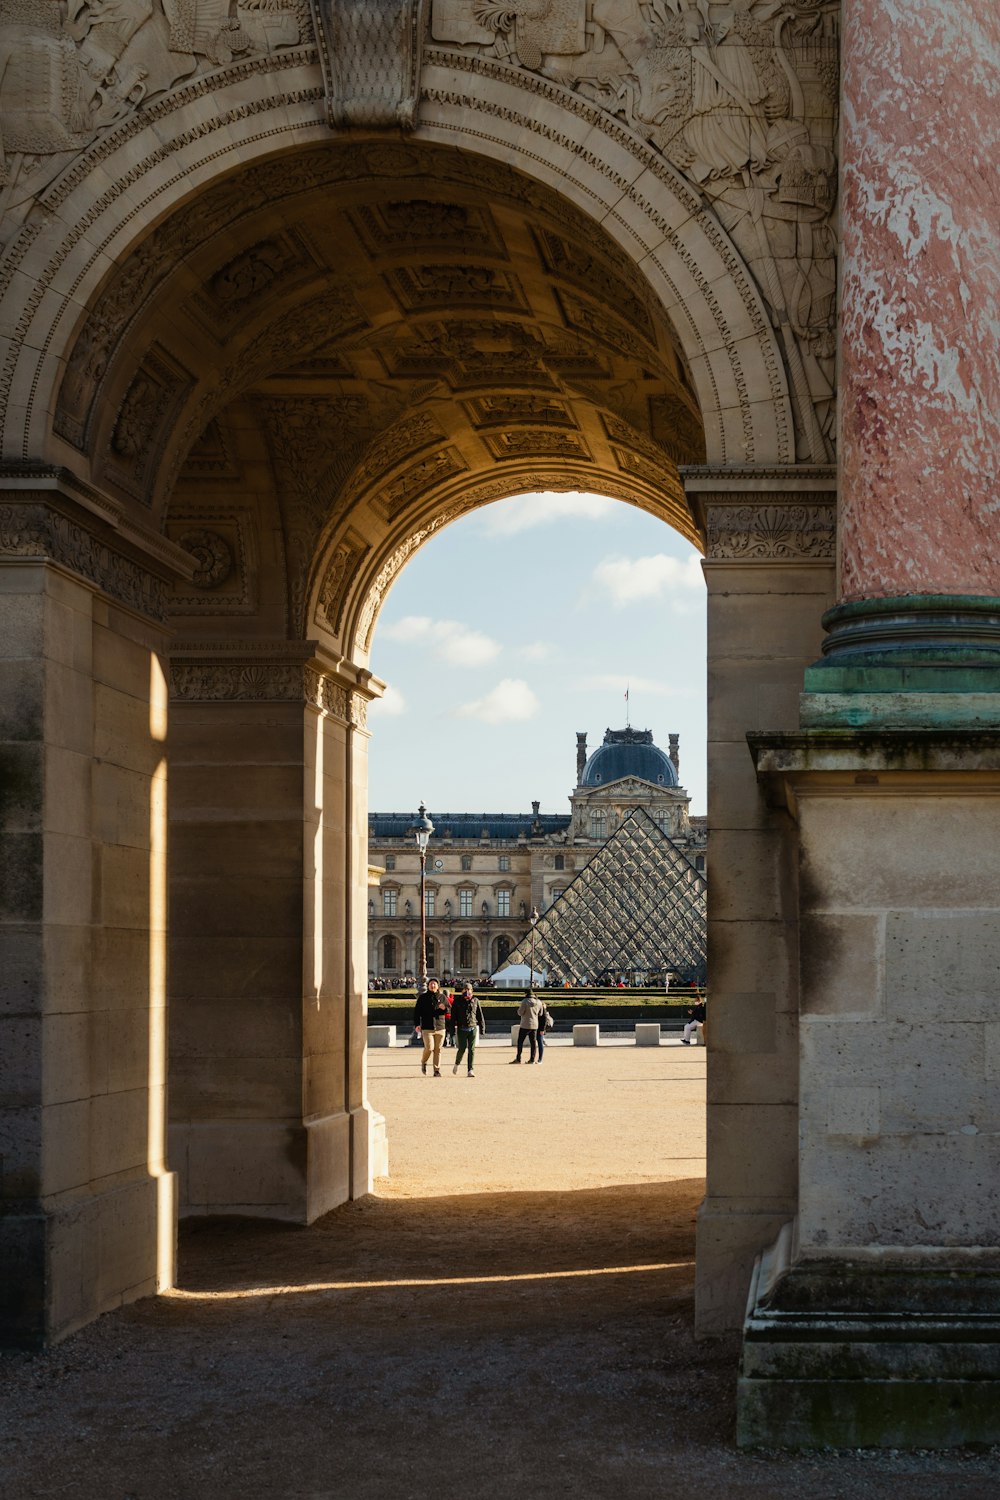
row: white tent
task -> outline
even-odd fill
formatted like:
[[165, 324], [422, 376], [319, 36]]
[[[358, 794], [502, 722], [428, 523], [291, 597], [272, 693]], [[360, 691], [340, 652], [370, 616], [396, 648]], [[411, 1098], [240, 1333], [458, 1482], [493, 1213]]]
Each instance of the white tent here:
[[[527, 988], [532, 982], [532, 970], [528, 964], [515, 964], [497, 971], [492, 977], [495, 988]], [[547, 972], [535, 969], [533, 983], [537, 986], [543, 986], [546, 982]]]

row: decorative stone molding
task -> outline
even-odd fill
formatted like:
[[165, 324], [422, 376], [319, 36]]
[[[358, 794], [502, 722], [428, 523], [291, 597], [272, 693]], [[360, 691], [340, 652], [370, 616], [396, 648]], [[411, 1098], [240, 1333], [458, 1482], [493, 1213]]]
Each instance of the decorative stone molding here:
[[55, 508], [49, 496], [24, 494], [17, 504], [0, 504], [0, 560], [17, 558], [46, 560], [70, 569], [116, 601], [157, 622], [165, 620], [168, 588], [166, 565], [160, 572], [119, 550], [111, 534], [103, 537], [98, 528], [92, 530]]
[[338, 128], [411, 130], [416, 122], [423, 8], [419, 0], [311, 0], [327, 92], [327, 109], [330, 124]]
[[305, 702], [304, 669], [296, 664], [204, 663], [174, 662], [171, 666], [171, 696], [181, 701], [214, 702], [232, 701], [253, 702]]
[[183, 702], [297, 703], [314, 707], [327, 715], [353, 727], [365, 728], [367, 723], [367, 703], [363, 696], [324, 672], [300, 662], [174, 661], [171, 665], [171, 698]]
[[328, 563], [320, 588], [318, 611], [334, 635], [340, 630], [345, 604], [354, 578], [371, 549], [364, 539], [353, 533], [348, 533], [336, 547]]
[[768, 505], [766, 495], [756, 496], [751, 504], [714, 504], [707, 507], [707, 560], [712, 561], [830, 561], [835, 557], [836, 516], [834, 504], [790, 504], [778, 493]]
[[416, 530], [397, 548], [383, 564], [368, 588], [355, 631], [355, 647], [367, 653], [370, 648], [375, 620], [392, 583], [408, 559], [418, 547], [432, 535], [469, 508], [464, 504], [448, 508], [426, 525]]

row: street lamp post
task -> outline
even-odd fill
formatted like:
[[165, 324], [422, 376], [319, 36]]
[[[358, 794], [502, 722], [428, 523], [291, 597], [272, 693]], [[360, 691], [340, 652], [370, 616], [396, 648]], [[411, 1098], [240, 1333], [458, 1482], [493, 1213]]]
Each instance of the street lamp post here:
[[425, 889], [426, 859], [429, 840], [435, 828], [426, 811], [425, 805], [421, 803], [419, 809], [419, 820], [414, 830], [420, 861], [420, 943], [419, 986], [421, 991], [427, 991], [426, 923], [426, 894]]
[[531, 946], [529, 988], [534, 989], [535, 967], [534, 963], [535, 951], [535, 930], [539, 915], [537, 907], [533, 906], [530, 913], [531, 933]]

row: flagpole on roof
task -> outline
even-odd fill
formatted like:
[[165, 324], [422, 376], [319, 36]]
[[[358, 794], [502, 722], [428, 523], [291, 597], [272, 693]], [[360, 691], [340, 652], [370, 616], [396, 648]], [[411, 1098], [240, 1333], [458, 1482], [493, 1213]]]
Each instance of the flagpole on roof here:
[[630, 683], [627, 683], [625, 694], [626, 710], [626, 727], [630, 727], [629, 691]]

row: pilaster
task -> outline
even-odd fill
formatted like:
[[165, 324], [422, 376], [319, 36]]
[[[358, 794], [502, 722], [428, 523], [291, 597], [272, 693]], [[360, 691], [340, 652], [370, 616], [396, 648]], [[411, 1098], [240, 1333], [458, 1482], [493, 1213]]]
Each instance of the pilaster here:
[[817, 730], [749, 737], [767, 800], [785, 807], [797, 825], [800, 863], [800, 1141], [798, 1215], [758, 1263], [746, 1327], [739, 1391], [739, 1439], [746, 1444], [936, 1446], [1000, 1440], [1000, 1214], [994, 1189], [1000, 1170], [999, 1027], [995, 1018], [995, 979], [1000, 963], [1000, 736], [987, 730]]
[[249, 1213], [308, 1222], [340, 1203], [370, 1190], [369, 1115], [365, 1090], [367, 827], [366, 708], [379, 687], [368, 672], [321, 658], [315, 642], [187, 643], [173, 652], [171, 757], [174, 777], [171, 882], [171, 1148], [180, 1175], [182, 1210], [187, 1213]]
[[174, 1266], [174, 1180], [165, 1157], [166, 1027], [166, 712], [164, 598], [170, 579], [189, 570], [190, 559], [59, 470], [24, 470], [3, 477], [0, 529], [0, 1028], [2, 1174], [0, 1224], [0, 1340], [33, 1346], [57, 1340], [110, 1307], [172, 1284]]
[[708, 590], [708, 865], [709, 887], [708, 956], [711, 1019], [708, 1062], [708, 1177], [698, 1225], [697, 1326], [703, 1335], [740, 1327], [754, 1257], [795, 1211], [797, 1184], [798, 1073], [797, 1066], [797, 924], [794, 838], [787, 816], [766, 806], [745, 751], [747, 731], [797, 725], [802, 673], [821, 645], [820, 618], [834, 596], [835, 478], [830, 468], [686, 469], [685, 488], [706, 540], [704, 569]]

